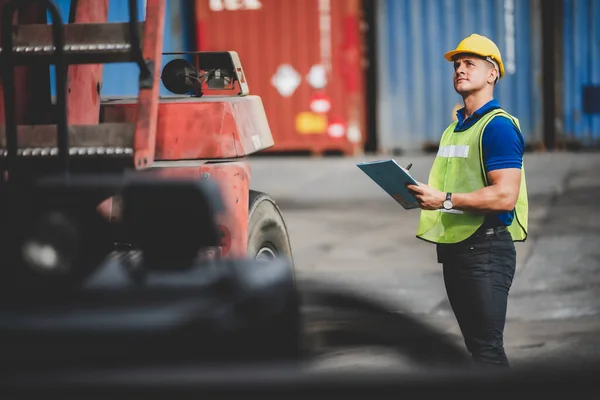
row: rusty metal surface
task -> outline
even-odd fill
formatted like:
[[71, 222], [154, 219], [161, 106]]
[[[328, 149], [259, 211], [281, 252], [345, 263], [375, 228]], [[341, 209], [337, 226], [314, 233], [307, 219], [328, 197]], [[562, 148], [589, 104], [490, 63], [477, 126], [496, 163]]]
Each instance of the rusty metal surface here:
[[[169, 99], [161, 99], [158, 109], [155, 160], [183, 160], [206, 159], [239, 158], [266, 149], [273, 146], [273, 139], [261, 99], [256, 96], [246, 96], [244, 97], [218, 98], [192, 98], [188, 97]], [[130, 122], [135, 120], [137, 106], [134, 100], [124, 100], [106, 103], [102, 105], [103, 120], [111, 123]]]
[[[276, 145], [267, 151], [308, 150], [316, 153], [332, 150], [349, 154], [361, 152], [366, 136], [364, 94], [361, 20], [360, 2], [356, 0], [263, 0], [251, 2], [240, 1], [236, 2], [200, 0], [195, 0], [196, 37], [197, 49], [203, 51], [234, 50], [238, 52], [248, 80], [250, 93], [262, 97]], [[293, 90], [281, 95], [273, 83], [286, 65], [295, 71], [290, 74]], [[326, 86], [311, 86], [308, 77], [311, 71], [319, 71], [319, 65], [324, 67], [327, 80]], [[311, 101], [321, 96], [328, 97], [331, 103], [331, 110], [324, 112], [311, 110]], [[332, 130], [333, 135], [328, 134], [328, 126], [344, 126], [342, 131]], [[294, 78], [298, 84], [294, 88]]]
[[134, 144], [134, 165], [136, 169], [149, 168], [154, 160], [156, 141], [156, 130], [158, 110], [158, 98], [160, 90], [160, 74], [163, 45], [163, 31], [164, 33], [166, 7], [165, 0], [146, 0], [146, 16], [143, 36], [140, 36], [144, 60], [151, 60], [155, 63], [151, 66], [153, 73], [153, 85], [149, 88], [140, 88], [138, 100]]
[[221, 257], [238, 258], [247, 257], [249, 187], [251, 171], [247, 162], [228, 162], [226, 163], [206, 163], [198, 168], [160, 168], [154, 171], [162, 176], [179, 177], [195, 177], [199, 179], [209, 179], [217, 183], [220, 189], [224, 207], [224, 211], [216, 215], [216, 221], [222, 233], [221, 250]]
[[[100, 95], [102, 84], [103, 64], [94, 64], [92, 65], [73, 65], [68, 69], [67, 84], [68, 88], [67, 95], [67, 120], [69, 124], [95, 124], [99, 122], [100, 104]], [[76, 23], [106, 23], [108, 18], [108, 8], [109, 0], [78, 0], [72, 10], [74, 14], [69, 16], [70, 20]]]
[[[176, 163], [166, 162], [157, 163], [156, 167], [149, 168], [138, 173], [167, 178], [205, 180], [212, 180], [218, 185], [225, 210], [216, 215], [216, 221], [222, 233], [222, 240], [220, 244], [219, 253], [215, 256], [237, 258], [246, 257], [248, 249], [248, 224], [249, 186], [251, 175], [251, 169], [248, 163], [244, 161], [209, 163], [198, 162], [194, 164], [178, 165]], [[98, 211], [106, 218], [112, 221], [120, 221], [122, 216], [122, 204], [118, 195], [107, 199], [98, 205]]]
[[238, 161], [222, 163], [204, 163], [197, 167], [177, 167], [153, 168], [148, 172], [164, 177], [178, 178], [209, 179], [217, 183], [219, 187], [225, 211], [217, 214], [216, 221], [222, 231], [221, 254], [224, 257], [238, 258], [247, 256], [248, 226], [249, 184], [251, 172], [248, 162]]

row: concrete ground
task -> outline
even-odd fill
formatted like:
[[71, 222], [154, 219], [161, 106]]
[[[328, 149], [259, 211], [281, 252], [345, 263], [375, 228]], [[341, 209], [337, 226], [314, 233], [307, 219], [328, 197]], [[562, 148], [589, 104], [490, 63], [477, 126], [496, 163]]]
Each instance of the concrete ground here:
[[[298, 278], [334, 279], [362, 292], [384, 298], [430, 323], [463, 344], [445, 295], [440, 266], [436, 263], [434, 246], [415, 238], [419, 214], [418, 210], [405, 210], [398, 205], [356, 167], [357, 162], [381, 157], [370, 156], [359, 158], [325, 158], [251, 157], [253, 189], [269, 193], [276, 199], [285, 217], [291, 238]], [[511, 291], [505, 337], [507, 352], [513, 365], [523, 365], [535, 362], [558, 365], [573, 365], [600, 359], [600, 239], [600, 211], [597, 207], [600, 191], [600, 153], [527, 153], [525, 160], [530, 206], [529, 237], [526, 242], [516, 244], [518, 257], [517, 273]], [[434, 155], [414, 154], [395, 157], [400, 164], [414, 163], [411, 172], [418, 180], [425, 181]], [[349, 356], [340, 355], [335, 361], [329, 360], [329, 365], [338, 367], [359, 364], [365, 355]]]

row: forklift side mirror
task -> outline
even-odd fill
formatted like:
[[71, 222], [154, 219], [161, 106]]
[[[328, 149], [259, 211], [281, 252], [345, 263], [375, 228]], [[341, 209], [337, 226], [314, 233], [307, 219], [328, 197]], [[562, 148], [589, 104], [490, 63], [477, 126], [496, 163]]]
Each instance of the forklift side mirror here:
[[[204, 89], [214, 90], [218, 92], [227, 91], [233, 91], [235, 96], [245, 96], [249, 94], [249, 90], [244, 71], [236, 51], [228, 51], [226, 52], [177, 52], [163, 53], [164, 56], [192, 56], [195, 60], [191, 63], [184, 59], [175, 59], [167, 63], [162, 70], [161, 77], [164, 86], [171, 92], [175, 94], [188, 94], [191, 90], [196, 98], [204, 95]], [[220, 92], [217, 96], [223, 96]]]
[[184, 59], [174, 59], [166, 64], [161, 73], [161, 79], [166, 89], [175, 94], [188, 94], [193, 88], [201, 87], [201, 82], [198, 75], [198, 72], [191, 63]]

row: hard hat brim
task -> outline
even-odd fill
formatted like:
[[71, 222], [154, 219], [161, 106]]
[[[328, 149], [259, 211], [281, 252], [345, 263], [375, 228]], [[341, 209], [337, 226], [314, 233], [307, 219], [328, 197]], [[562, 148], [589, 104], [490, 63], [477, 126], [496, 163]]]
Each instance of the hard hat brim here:
[[455, 55], [462, 54], [473, 54], [479, 56], [483, 58], [487, 57], [487, 55], [474, 51], [467, 51], [462, 49], [460, 50], [454, 50], [447, 52], [444, 56], [447, 61], [451, 62], [455, 61], [453, 59]]

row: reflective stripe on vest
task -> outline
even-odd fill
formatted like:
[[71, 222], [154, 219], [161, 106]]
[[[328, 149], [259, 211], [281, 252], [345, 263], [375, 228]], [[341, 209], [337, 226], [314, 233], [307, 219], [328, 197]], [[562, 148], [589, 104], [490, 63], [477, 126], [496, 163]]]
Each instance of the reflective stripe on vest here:
[[[483, 158], [481, 146], [482, 134], [487, 124], [496, 116], [508, 118], [520, 129], [518, 120], [501, 109], [497, 109], [489, 112], [468, 129], [460, 132], [454, 132], [457, 122], [452, 123], [444, 132], [440, 141], [440, 146], [429, 175], [428, 185], [443, 192], [462, 193], [469, 193], [480, 189], [488, 185], [483, 162]], [[458, 210], [421, 210], [417, 234], [419, 238], [436, 243], [457, 243], [470, 237], [484, 223], [484, 216]], [[515, 217], [512, 224], [508, 228], [514, 241], [524, 241], [527, 236], [528, 214], [528, 203], [525, 176], [525, 167], [523, 163], [520, 190], [515, 209]]]

